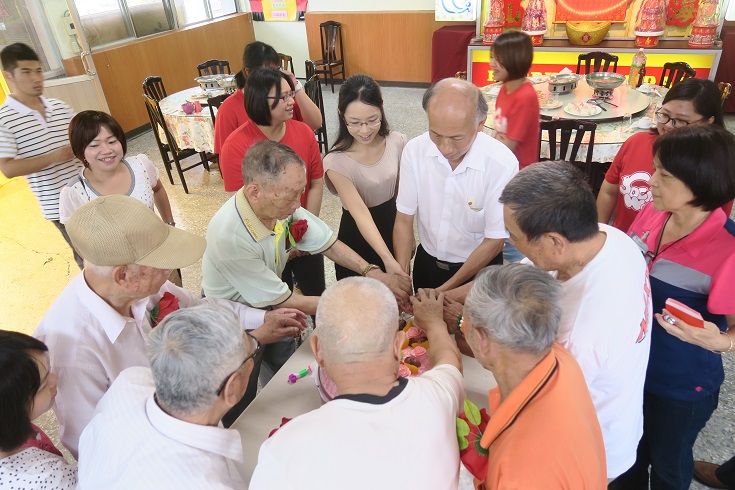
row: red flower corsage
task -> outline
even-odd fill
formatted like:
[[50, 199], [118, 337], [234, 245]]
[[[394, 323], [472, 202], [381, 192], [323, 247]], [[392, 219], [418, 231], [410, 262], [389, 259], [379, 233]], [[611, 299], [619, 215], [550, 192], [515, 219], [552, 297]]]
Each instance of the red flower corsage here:
[[158, 304], [150, 311], [151, 326], [154, 327], [158, 325], [167, 315], [179, 309], [179, 299], [170, 292], [165, 292]]

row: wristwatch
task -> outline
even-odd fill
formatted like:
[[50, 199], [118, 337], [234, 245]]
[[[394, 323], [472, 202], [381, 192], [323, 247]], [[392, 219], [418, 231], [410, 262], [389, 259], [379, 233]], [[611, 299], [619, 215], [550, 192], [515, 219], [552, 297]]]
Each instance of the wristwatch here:
[[303, 87], [300, 81], [301, 80], [296, 79], [295, 82], [294, 88], [294, 92], [298, 92], [303, 89]]
[[377, 265], [373, 264], [369, 264], [361, 271], [361, 275], [363, 276], [367, 276], [368, 273], [373, 270], [376, 269], [380, 270], [380, 267]]

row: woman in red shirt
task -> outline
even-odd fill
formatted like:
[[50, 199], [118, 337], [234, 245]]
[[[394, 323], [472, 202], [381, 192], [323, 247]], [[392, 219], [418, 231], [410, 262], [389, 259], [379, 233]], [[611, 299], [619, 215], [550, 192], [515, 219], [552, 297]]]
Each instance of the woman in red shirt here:
[[533, 46], [529, 35], [519, 31], [511, 31], [500, 35], [492, 46], [490, 65], [495, 80], [503, 83], [496, 100], [494, 121], [495, 137], [513, 151], [519, 162], [519, 168], [522, 169], [538, 160], [540, 108], [537, 95], [532, 83], [526, 77], [533, 61]]
[[[675, 84], [668, 92], [664, 98], [662, 106], [656, 113], [656, 128], [649, 131], [635, 134], [625, 141], [606, 174], [597, 199], [598, 221], [608, 223], [614, 211], [615, 215], [612, 226], [626, 232], [644, 205], [653, 199], [648, 182], [654, 172], [653, 159], [653, 146], [658, 136], [679, 128], [694, 124], [714, 124], [724, 127], [720, 93], [715, 83], [709, 80], [691, 78]], [[732, 202], [722, 208], [729, 216], [732, 206]]]
[[[257, 41], [247, 45], [243, 54], [242, 70], [236, 74], [236, 78], [238, 90], [223, 101], [216, 114], [214, 140], [214, 152], [220, 154], [222, 146], [230, 134], [249, 119], [245, 109], [244, 87], [249, 73], [258, 68], [281, 68], [281, 59], [273, 47], [262, 42]], [[301, 84], [291, 72], [284, 71], [291, 79], [295, 89], [294, 110], [294, 119], [304, 122], [313, 130], [319, 129], [322, 125], [322, 119], [320, 110], [303, 91]]]

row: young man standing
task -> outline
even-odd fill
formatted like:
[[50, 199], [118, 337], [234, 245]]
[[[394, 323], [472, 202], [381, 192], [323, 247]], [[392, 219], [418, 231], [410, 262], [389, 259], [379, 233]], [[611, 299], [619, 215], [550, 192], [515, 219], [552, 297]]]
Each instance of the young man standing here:
[[[69, 179], [78, 173], [81, 164], [73, 155], [68, 138], [68, 126], [74, 114], [72, 109], [62, 101], [42, 97], [44, 82], [43, 70], [37, 55], [28, 45], [16, 43], [6, 47], [0, 52], [3, 74], [11, 89], [11, 93], [0, 107], [0, 171], [8, 178], [25, 176], [42, 209], [44, 218], [50, 220], [61, 232], [65, 240], [72, 246], [64, 226], [59, 221], [59, 194]], [[75, 259], [82, 268], [81, 258], [74, 252]]]

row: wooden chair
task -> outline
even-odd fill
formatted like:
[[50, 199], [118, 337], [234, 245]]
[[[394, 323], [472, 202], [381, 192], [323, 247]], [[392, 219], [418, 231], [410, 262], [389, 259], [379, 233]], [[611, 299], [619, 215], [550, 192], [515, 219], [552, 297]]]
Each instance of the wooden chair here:
[[292, 73], [294, 73], [294, 71], [293, 60], [291, 56], [286, 54], [278, 53], [278, 57], [279, 56], [281, 60], [281, 64], [283, 69]]
[[[588, 74], [592, 71], [590, 69], [591, 67], [593, 72], [607, 71], [617, 72], [617, 64], [620, 57], [601, 51], [595, 51], [585, 54], [580, 54], [578, 57], [578, 62], [576, 70], [577, 74]], [[582, 66], [584, 66], [584, 72], [582, 73]], [[609, 69], [612, 62], [612, 70]], [[585, 65], [581, 65], [583, 61]]]
[[316, 63], [312, 60], [306, 60], [305, 62], [305, 66], [306, 80], [310, 80], [309, 79], [316, 74]]
[[[600, 165], [592, 162], [596, 124], [591, 122], [574, 120], [555, 120], [549, 121], [541, 120], [540, 125], [540, 137], [538, 154], [539, 160], [564, 160], [581, 170], [596, 196], [599, 192], [604, 175]], [[584, 160], [578, 160], [577, 156], [585, 134], [589, 132], [589, 138], [587, 154]], [[547, 133], [549, 148], [549, 158], [541, 158], [541, 143], [545, 132]], [[557, 133], [560, 133], [559, 144], [557, 155]], [[570, 150], [570, 141], [572, 145]]]
[[662, 74], [660, 79], [658, 85], [666, 88], [670, 88], [681, 81], [688, 78], [694, 78], [696, 75], [696, 70], [691, 67], [687, 62], [670, 62], [664, 64]]
[[[219, 108], [226, 98], [232, 95], [225, 93], [220, 95], [208, 98], [207, 103], [210, 113], [212, 120], [212, 124], [215, 128], [216, 117], [215, 108], [219, 109]], [[219, 157], [218, 153], [213, 155], [208, 158], [212, 163], [216, 163], [218, 167], [220, 174], [222, 174], [220, 165], [219, 164]]]
[[313, 75], [304, 85], [304, 89], [307, 95], [319, 109], [321, 114], [323, 123], [321, 127], [314, 131], [317, 140], [322, 153], [326, 153], [328, 150], [328, 143], [326, 126], [324, 114], [324, 105], [320, 80], [317, 75]]
[[230, 94], [225, 93], [220, 95], [208, 98], [207, 103], [211, 116], [212, 120], [213, 127], [215, 123], [215, 113], [214, 108], [218, 109], [224, 101]]
[[730, 96], [732, 91], [732, 87], [730, 83], [724, 82], [719, 82], [718, 85], [721, 95], [721, 99], [723, 110]]
[[144, 93], [150, 97], [154, 100], [159, 101], [168, 96], [161, 77], [159, 76], [148, 76], [143, 82], [143, 87]]
[[324, 76], [325, 81], [330, 81], [332, 88], [334, 94], [334, 85], [335, 75], [341, 74], [342, 83], [345, 79], [343, 47], [341, 23], [334, 21], [328, 21], [320, 24], [320, 31], [322, 59], [315, 61], [316, 69], [316, 73]]
[[[171, 184], [174, 184], [171, 171], [173, 163], [176, 167], [177, 172], [182, 183], [185, 193], [188, 193], [188, 188], [184, 176], [184, 172], [193, 168], [199, 165], [203, 165], [206, 170], [209, 171], [209, 166], [206, 154], [205, 152], [199, 152], [193, 149], [180, 149], [166, 124], [158, 101], [145, 94], [143, 94], [153, 133], [157, 143]], [[182, 168], [180, 161], [197, 153], [199, 153], [201, 161], [187, 167]], [[166, 142], [161, 141], [159, 133], [159, 127], [163, 130]]]
[[198, 71], [200, 76], [210, 75], [225, 74], [231, 74], [229, 61], [225, 60], [219, 60], [213, 59], [202, 63], [197, 66]]

